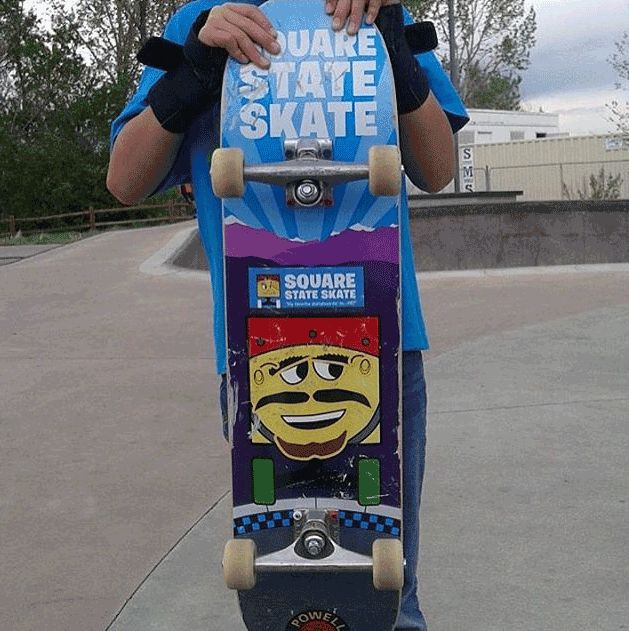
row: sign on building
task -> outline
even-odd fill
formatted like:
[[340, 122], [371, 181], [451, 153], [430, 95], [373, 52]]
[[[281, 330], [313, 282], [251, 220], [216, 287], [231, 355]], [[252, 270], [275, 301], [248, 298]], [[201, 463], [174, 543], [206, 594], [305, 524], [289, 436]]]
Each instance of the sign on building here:
[[473, 147], [471, 146], [461, 147], [460, 154], [461, 182], [461, 188], [462, 192], [470, 193], [475, 191], [475, 183], [473, 157]]
[[607, 137], [605, 140], [605, 147], [606, 151], [616, 151], [625, 150], [629, 148], [629, 139], [622, 137]]

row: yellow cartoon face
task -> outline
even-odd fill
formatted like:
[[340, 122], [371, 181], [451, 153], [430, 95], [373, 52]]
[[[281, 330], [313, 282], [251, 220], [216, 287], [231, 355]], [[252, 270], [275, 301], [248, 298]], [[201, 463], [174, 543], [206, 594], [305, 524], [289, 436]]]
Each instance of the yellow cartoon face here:
[[350, 441], [361, 442], [373, 432], [379, 421], [379, 360], [377, 356], [354, 349], [315, 343], [296, 345], [275, 349], [255, 355], [249, 362], [253, 426], [268, 439], [274, 442], [284, 455], [293, 460], [308, 460], [314, 458], [330, 458], [342, 452]]
[[280, 298], [280, 282], [279, 275], [265, 274], [267, 275], [258, 275], [256, 280], [257, 288], [257, 294], [259, 298]]

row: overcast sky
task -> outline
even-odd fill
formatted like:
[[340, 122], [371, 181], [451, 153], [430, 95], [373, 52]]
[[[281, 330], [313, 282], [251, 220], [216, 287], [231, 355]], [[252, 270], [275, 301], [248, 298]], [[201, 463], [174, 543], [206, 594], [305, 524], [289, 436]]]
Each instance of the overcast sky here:
[[624, 31], [629, 30], [629, 0], [527, 0], [527, 4], [534, 6], [537, 17], [537, 43], [531, 54], [531, 65], [524, 75], [521, 92], [525, 106], [535, 111], [542, 107], [545, 112], [560, 114], [560, 127], [574, 135], [593, 133], [604, 133], [616, 128], [609, 120], [609, 111], [606, 105], [614, 99], [629, 101], [629, 92], [618, 91], [614, 84], [620, 79], [607, 60], [614, 51], [614, 43], [620, 39]]

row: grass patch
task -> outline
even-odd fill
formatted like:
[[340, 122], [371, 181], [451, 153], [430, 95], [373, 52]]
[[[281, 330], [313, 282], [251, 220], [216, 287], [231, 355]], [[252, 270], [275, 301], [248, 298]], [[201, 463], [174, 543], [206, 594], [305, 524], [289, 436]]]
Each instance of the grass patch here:
[[21, 245], [50, 245], [65, 244], [80, 240], [85, 237], [91, 235], [91, 233], [71, 232], [62, 232], [60, 233], [48, 233], [34, 234], [23, 236], [17, 235], [13, 238], [9, 237], [0, 238], [0, 246]]

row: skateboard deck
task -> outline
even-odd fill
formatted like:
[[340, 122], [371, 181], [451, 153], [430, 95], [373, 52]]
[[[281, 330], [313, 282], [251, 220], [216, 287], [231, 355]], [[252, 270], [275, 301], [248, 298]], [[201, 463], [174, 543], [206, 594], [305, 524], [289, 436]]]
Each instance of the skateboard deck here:
[[244, 621], [248, 631], [391, 631], [397, 618], [403, 569], [402, 551], [400, 389], [400, 217], [405, 199], [399, 156], [394, 85], [386, 48], [376, 27], [364, 26], [355, 37], [331, 30], [322, 0], [269, 0], [260, 7], [276, 28], [282, 52], [272, 57], [269, 71], [228, 60], [223, 85], [220, 150], [215, 151], [211, 167], [214, 190], [223, 200], [223, 216], [228, 368], [228, 408], [233, 480], [233, 539], [228, 544], [223, 562], [229, 586], [237, 589]]

